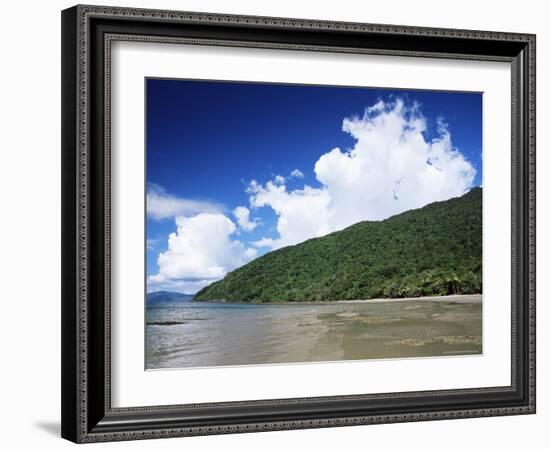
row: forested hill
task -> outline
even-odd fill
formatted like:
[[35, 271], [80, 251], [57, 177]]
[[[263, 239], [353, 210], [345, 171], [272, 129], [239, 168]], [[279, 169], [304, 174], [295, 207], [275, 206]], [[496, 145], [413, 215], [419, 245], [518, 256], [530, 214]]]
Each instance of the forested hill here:
[[376, 222], [360, 222], [341, 231], [271, 252], [231, 272], [223, 279], [201, 290], [195, 297], [194, 301], [268, 302], [352, 300], [386, 297], [409, 297], [439, 295], [482, 293], [482, 188], [474, 188], [461, 197], [435, 203]]
[[175, 302], [187, 302], [193, 299], [194, 295], [185, 294], [177, 292], [171, 291], [158, 291], [156, 292], [152, 292], [147, 294], [147, 305], [153, 305], [158, 303]]

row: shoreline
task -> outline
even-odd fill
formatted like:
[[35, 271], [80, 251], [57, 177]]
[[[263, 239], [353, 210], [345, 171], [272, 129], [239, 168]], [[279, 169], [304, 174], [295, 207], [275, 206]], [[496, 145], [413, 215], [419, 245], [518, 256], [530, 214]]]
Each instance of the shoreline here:
[[191, 303], [239, 304], [240, 305], [246, 304], [259, 305], [313, 305], [348, 304], [370, 304], [404, 302], [418, 301], [423, 302], [435, 302], [466, 303], [482, 303], [482, 293], [477, 294], [461, 295], [429, 296], [414, 297], [400, 298], [378, 298], [368, 299], [346, 300], [309, 301], [276, 301], [254, 302], [216, 300], [200, 301], [191, 301]]

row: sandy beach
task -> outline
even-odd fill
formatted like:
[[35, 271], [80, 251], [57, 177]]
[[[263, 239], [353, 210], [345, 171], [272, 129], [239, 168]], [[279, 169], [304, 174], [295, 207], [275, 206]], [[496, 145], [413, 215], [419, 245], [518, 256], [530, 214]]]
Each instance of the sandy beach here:
[[256, 304], [199, 302], [195, 303], [169, 304], [148, 310], [146, 330], [147, 340], [146, 369], [227, 366], [282, 363], [305, 363], [309, 362], [467, 355], [482, 354], [482, 306], [481, 295], [419, 298], [381, 299], [354, 301], [340, 301], [298, 304], [294, 303]]

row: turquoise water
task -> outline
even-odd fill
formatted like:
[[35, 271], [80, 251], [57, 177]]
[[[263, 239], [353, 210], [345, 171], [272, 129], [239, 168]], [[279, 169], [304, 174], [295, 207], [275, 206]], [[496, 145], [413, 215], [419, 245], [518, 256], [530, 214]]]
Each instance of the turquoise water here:
[[273, 363], [287, 363], [409, 357], [481, 354], [481, 298], [477, 297], [472, 301], [400, 301], [369, 303], [289, 304], [266, 305], [246, 304], [169, 302], [147, 308], [146, 339], [146, 369], [243, 365]]

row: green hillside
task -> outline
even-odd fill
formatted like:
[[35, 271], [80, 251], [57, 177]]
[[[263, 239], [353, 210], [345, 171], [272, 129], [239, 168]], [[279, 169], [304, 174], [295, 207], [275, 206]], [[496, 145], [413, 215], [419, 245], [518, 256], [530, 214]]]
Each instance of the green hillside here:
[[482, 188], [474, 188], [462, 197], [434, 203], [378, 222], [360, 222], [341, 231], [271, 252], [231, 272], [223, 279], [201, 290], [195, 297], [194, 301], [277, 302], [302, 301], [322, 301], [378, 298], [383, 297], [412, 297], [438, 295], [482, 293]]

